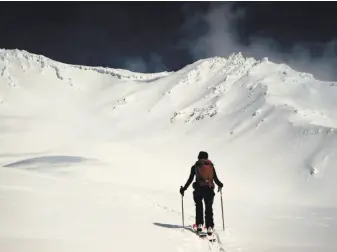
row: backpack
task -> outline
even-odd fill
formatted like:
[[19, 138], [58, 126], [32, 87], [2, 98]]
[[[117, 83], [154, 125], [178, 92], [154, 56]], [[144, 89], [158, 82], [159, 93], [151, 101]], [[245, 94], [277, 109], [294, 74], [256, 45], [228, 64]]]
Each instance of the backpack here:
[[211, 188], [212, 186], [214, 189], [213, 177], [214, 179], [214, 168], [213, 164], [210, 160], [206, 159], [201, 159], [196, 162], [195, 167], [196, 181], [199, 186], [203, 187], [207, 186]]

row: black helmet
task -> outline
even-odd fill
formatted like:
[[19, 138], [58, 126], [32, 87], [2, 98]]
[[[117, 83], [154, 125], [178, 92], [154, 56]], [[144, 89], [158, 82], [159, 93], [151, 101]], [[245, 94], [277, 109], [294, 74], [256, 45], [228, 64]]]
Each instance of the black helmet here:
[[208, 153], [204, 151], [200, 151], [198, 157], [198, 159], [208, 159]]

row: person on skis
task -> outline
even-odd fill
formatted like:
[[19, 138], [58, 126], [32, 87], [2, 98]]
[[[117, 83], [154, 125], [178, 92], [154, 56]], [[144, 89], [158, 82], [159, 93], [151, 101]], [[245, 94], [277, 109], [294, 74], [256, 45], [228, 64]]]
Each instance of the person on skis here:
[[213, 164], [208, 158], [208, 152], [200, 151], [198, 156], [198, 160], [191, 168], [190, 175], [185, 185], [180, 187], [180, 192], [183, 197], [184, 193], [192, 182], [195, 175], [197, 180], [192, 185], [194, 189], [193, 194], [193, 198], [195, 203], [196, 209], [196, 217], [197, 233], [201, 232], [204, 224], [203, 199], [205, 204], [205, 218], [207, 233], [210, 236], [213, 232], [214, 227], [213, 212], [213, 203], [215, 194], [214, 189], [214, 181], [218, 187], [218, 191], [222, 190], [223, 185], [218, 178]]

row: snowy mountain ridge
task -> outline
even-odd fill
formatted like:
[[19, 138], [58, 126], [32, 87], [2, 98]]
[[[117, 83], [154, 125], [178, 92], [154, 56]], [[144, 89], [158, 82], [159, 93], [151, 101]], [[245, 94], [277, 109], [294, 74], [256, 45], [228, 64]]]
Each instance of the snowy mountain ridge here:
[[[284, 120], [289, 120], [293, 123], [303, 119], [312, 124], [328, 128], [331, 132], [336, 126], [334, 122], [336, 112], [325, 110], [329, 105], [337, 106], [337, 101], [333, 98], [336, 94], [335, 83], [328, 83], [315, 80], [311, 74], [295, 72], [288, 65], [271, 63], [267, 58], [258, 61], [252, 58], [244, 58], [241, 53], [233, 54], [229, 58], [217, 57], [200, 60], [183, 68], [176, 72], [167, 72], [152, 74], [134, 73], [126, 70], [105, 68], [68, 65], [51, 60], [45, 57], [18, 50], [0, 50], [0, 60], [1, 75], [6, 81], [8, 85], [14, 87], [29, 82], [26, 77], [35, 74], [44, 74], [47, 68], [53, 70], [58, 80], [63, 81], [82, 90], [86, 86], [89, 91], [96, 87], [90, 80], [85, 86], [81, 77], [73, 76], [73, 72], [83, 75], [85, 71], [93, 71], [99, 74], [115, 77], [121, 80], [140, 81], [139, 83], [151, 81], [151, 86], [142, 86], [142, 90], [151, 89], [158, 85], [163, 97], [154, 101], [147, 107], [148, 111], [158, 108], [163, 107], [163, 111], [168, 110], [170, 123], [182, 121], [191, 122], [220, 115], [233, 113], [227, 108], [234, 106], [238, 108], [237, 113], [249, 113], [253, 116], [264, 114], [276, 107], [280, 110], [287, 111], [297, 115]], [[124, 107], [131, 102], [144, 103], [152, 98], [131, 92], [125, 96], [121, 92], [112, 110]], [[16, 78], [19, 74], [26, 81], [21, 81]], [[306, 98], [298, 97], [301, 92], [307, 96]], [[326, 100], [320, 97], [332, 97]], [[6, 102], [3, 94], [2, 103]], [[36, 82], [36, 75], [32, 81]], [[240, 96], [236, 97], [239, 91]], [[160, 85], [154, 82], [160, 82]]]
[[99, 73], [106, 74], [117, 77], [121, 79], [138, 80], [150, 80], [161, 77], [166, 76], [169, 72], [163, 72], [155, 74], [133, 73], [127, 70], [121, 69], [116, 69], [100, 67], [92, 67], [77, 65], [71, 65], [54, 61], [42, 55], [33, 54], [23, 50], [13, 49], [15, 50], [0, 49], [0, 60], [4, 61], [6, 68], [10, 68], [11, 62], [16, 61], [20, 62], [23, 71], [27, 71], [27, 69], [33, 65], [40, 68], [40, 71], [43, 72], [44, 68], [49, 67], [54, 69], [58, 78], [62, 79], [66, 78], [60, 73], [70, 67], [82, 69], [88, 71], [95, 71]]

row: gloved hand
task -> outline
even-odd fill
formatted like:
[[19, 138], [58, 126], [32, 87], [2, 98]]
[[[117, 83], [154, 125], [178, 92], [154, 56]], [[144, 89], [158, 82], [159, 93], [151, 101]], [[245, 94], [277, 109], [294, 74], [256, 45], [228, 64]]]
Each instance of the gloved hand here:
[[223, 184], [220, 184], [218, 187], [218, 192], [222, 191]]
[[184, 196], [184, 192], [185, 190], [183, 186], [181, 186], [180, 189], [180, 193], [183, 197]]

